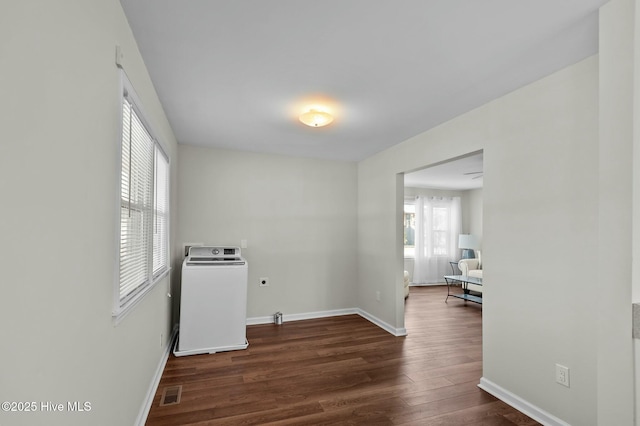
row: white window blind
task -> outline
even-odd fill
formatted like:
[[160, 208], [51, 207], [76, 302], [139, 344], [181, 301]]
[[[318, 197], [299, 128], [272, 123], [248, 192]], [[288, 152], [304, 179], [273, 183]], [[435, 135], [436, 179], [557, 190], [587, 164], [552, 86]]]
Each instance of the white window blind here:
[[116, 316], [150, 287], [154, 281], [168, 270], [169, 171], [169, 162], [158, 143], [154, 140], [131, 99], [124, 94], [122, 108], [122, 123], [121, 166], [119, 274], [118, 295], [114, 312]]
[[159, 149], [156, 149], [155, 156], [155, 192], [154, 213], [153, 252], [153, 275], [156, 277], [164, 272], [168, 267], [168, 217], [169, 201], [168, 197], [169, 191], [169, 165], [167, 159]]

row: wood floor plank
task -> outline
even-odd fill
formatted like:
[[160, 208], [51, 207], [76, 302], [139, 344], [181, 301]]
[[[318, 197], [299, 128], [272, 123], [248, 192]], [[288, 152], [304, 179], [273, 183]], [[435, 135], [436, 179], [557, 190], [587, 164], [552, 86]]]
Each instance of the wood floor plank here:
[[[534, 426], [536, 422], [477, 387], [482, 371], [482, 306], [457, 300], [445, 304], [446, 287], [413, 287], [405, 303], [407, 336], [396, 338], [358, 315], [349, 315], [311, 320], [249, 326], [246, 333], [250, 344], [246, 350], [181, 357], [170, 356], [164, 371], [146, 423], [150, 426], [267, 425], [425, 425], [444, 426], [463, 425]], [[159, 406], [164, 387], [182, 385], [180, 404]]]
[[496, 400], [496, 398], [484, 392], [471, 392], [466, 394], [454, 396], [436, 401], [428, 402], [422, 404], [410, 406], [406, 409], [391, 417], [394, 424], [403, 424], [409, 421], [424, 420], [447, 413], [453, 413], [467, 408], [476, 407]]

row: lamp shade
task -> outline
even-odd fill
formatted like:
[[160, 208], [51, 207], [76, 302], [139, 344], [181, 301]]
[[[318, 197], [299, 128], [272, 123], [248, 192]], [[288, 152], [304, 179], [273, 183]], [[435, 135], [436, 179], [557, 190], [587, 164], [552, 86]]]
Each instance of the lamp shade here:
[[461, 249], [475, 249], [479, 248], [478, 240], [476, 236], [469, 234], [460, 234], [459, 237], [458, 247]]
[[470, 249], [477, 249], [478, 247], [478, 239], [475, 235], [467, 234], [461, 234], [458, 238], [458, 248], [465, 249], [465, 248]]
[[299, 120], [304, 124], [311, 127], [320, 127], [325, 126], [329, 124], [333, 121], [333, 116], [326, 112], [312, 109], [304, 113], [299, 116]]
[[462, 259], [476, 258], [475, 257], [474, 249], [477, 249], [479, 246], [478, 239], [474, 236], [470, 234], [459, 234], [458, 246], [462, 251]]

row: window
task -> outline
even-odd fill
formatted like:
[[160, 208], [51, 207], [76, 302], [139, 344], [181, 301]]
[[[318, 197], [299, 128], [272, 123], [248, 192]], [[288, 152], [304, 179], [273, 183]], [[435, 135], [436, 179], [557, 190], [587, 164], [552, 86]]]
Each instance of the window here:
[[451, 271], [449, 262], [456, 261], [459, 255], [457, 242], [461, 227], [461, 197], [424, 196], [418, 196], [415, 200], [415, 229], [416, 229], [413, 282], [423, 284], [440, 283], [444, 275]]
[[136, 303], [152, 286], [168, 272], [169, 198], [169, 162], [159, 143], [155, 140], [139, 109], [136, 97], [124, 75], [124, 94], [122, 104], [121, 173], [120, 186], [120, 204], [119, 270], [114, 309], [114, 316], [120, 316]]
[[431, 223], [432, 229], [431, 228], [432, 238], [432, 256], [449, 256], [449, 247], [450, 211], [450, 207], [432, 207], [432, 219]]
[[409, 258], [414, 257], [415, 253], [415, 203], [413, 200], [409, 201], [405, 201], [404, 208], [404, 256]]

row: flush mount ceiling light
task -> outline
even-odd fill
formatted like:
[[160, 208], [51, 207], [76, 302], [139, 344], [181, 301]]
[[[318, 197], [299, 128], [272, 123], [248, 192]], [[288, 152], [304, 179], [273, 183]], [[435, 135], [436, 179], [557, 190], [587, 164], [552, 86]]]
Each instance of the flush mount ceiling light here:
[[299, 116], [299, 120], [304, 124], [311, 127], [321, 127], [325, 126], [329, 124], [333, 121], [333, 116], [327, 112], [323, 111], [314, 108], [313, 107]]

